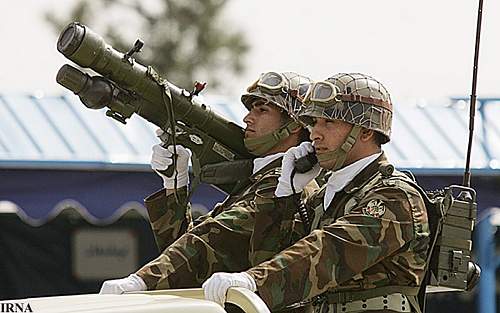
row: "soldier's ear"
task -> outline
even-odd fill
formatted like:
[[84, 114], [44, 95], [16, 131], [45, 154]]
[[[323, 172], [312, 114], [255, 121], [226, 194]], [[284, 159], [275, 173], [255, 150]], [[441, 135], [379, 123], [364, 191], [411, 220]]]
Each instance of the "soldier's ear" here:
[[375, 132], [374, 131], [370, 129], [362, 128], [361, 132], [360, 133], [359, 140], [361, 140], [363, 142], [368, 142], [372, 140], [374, 140], [375, 136]]

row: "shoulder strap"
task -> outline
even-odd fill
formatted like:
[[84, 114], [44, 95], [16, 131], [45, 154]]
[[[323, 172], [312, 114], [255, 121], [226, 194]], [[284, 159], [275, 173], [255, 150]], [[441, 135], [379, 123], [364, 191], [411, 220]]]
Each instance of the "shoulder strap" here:
[[415, 309], [417, 313], [422, 313], [422, 310], [425, 310], [425, 300], [426, 288], [430, 278], [429, 271], [430, 260], [439, 237], [440, 230], [442, 226], [444, 214], [440, 205], [439, 201], [430, 198], [427, 192], [420, 186], [416, 183], [415, 178], [411, 172], [408, 173], [398, 172], [400, 174], [397, 178], [413, 187], [421, 196], [424, 202], [426, 209], [428, 218], [430, 234], [430, 243], [429, 243], [427, 259], [425, 264], [424, 273], [424, 278], [421, 285], [418, 288], [418, 293], [416, 296], [408, 297], [409, 302]]
[[[320, 201], [318, 205], [314, 208], [314, 218], [311, 224], [311, 228], [309, 229], [313, 230], [319, 227], [321, 217], [322, 217], [325, 211], [325, 210], [323, 202], [324, 194], [321, 198], [320, 196]], [[318, 192], [318, 194], [324, 193], [327, 185], [326, 184], [322, 186]]]
[[364, 185], [363, 185], [356, 191], [354, 193], [350, 200], [345, 204], [344, 211], [345, 213], [350, 212], [354, 206], [358, 204], [358, 203], [366, 194], [370, 190], [375, 186], [381, 182], [383, 183], [400, 181], [405, 182], [409, 184], [414, 187], [430, 201], [421, 187], [418, 186], [415, 181], [411, 180], [413, 179], [402, 172], [392, 169], [389, 177], [387, 173], [380, 172], [380, 170], [370, 177]]
[[356, 191], [352, 194], [350, 199], [347, 202], [344, 207], [344, 213], [347, 213], [351, 211], [366, 194], [369, 190], [370, 190], [379, 182], [383, 175], [379, 172], [377, 172], [369, 178], [364, 185], [363, 185]]

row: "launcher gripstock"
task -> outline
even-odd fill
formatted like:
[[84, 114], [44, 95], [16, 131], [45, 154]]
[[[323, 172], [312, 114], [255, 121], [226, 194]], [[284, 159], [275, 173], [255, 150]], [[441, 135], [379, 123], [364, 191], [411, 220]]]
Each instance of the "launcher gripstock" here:
[[[57, 74], [56, 82], [78, 95], [85, 106], [91, 109], [108, 108], [107, 115], [123, 123], [135, 113], [162, 129], [171, 135], [175, 133], [176, 142], [190, 148], [196, 157], [193, 166], [203, 172], [204, 165], [210, 165], [213, 173], [214, 164], [227, 161], [239, 161], [245, 169], [233, 174], [241, 174], [241, 177], [249, 177], [248, 160], [252, 158], [243, 143], [244, 133], [241, 127], [217, 114], [208, 106], [192, 98], [196, 93], [179, 88], [159, 76], [151, 66], [142, 66], [131, 57], [144, 45], [138, 40], [133, 48], [125, 54], [116, 50], [108, 44], [98, 35], [84, 25], [75, 22], [68, 25], [59, 36], [57, 48], [63, 55], [83, 68], [89, 68], [103, 76], [91, 76], [70, 65], [63, 65]], [[226, 192], [230, 192], [235, 182], [214, 184]], [[168, 136], [169, 140], [174, 136]]]

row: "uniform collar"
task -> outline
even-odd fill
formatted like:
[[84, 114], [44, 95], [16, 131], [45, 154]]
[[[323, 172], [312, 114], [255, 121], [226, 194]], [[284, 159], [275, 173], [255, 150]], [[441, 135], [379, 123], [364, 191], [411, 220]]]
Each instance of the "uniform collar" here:
[[[251, 188], [253, 183], [254, 183], [261, 179], [265, 175], [271, 171], [275, 171], [279, 175], [278, 169], [281, 169], [282, 155], [279, 155], [273, 158], [266, 159], [268, 163], [264, 163], [264, 166], [254, 173], [249, 176], [246, 176], [246, 178], [239, 181], [231, 192], [231, 196], [238, 196], [244, 189]], [[228, 199], [226, 199], [224, 203], [225, 204], [227, 203]], [[254, 164], [252, 171], [256, 168]], [[264, 159], [263, 157], [258, 159]], [[256, 162], [259, 163], [259, 161]]]
[[284, 152], [279, 152], [277, 153], [258, 158], [253, 159], [253, 166], [252, 175], [254, 175], [261, 170], [265, 168], [265, 167], [284, 155]]
[[336, 192], [341, 190], [350, 182], [365, 168], [382, 154], [382, 152], [376, 153], [369, 156], [361, 159], [351, 164], [336, 171], [332, 172], [328, 180], [327, 184]]
[[339, 191], [343, 189], [361, 172], [368, 166], [381, 156], [383, 152], [379, 152], [366, 157], [359, 160], [336, 171], [332, 172], [326, 184], [326, 187], [324, 199], [324, 208], [326, 209], [330, 204], [335, 194]]
[[386, 158], [385, 152], [381, 151], [383, 152], [373, 161], [369, 164], [357, 175], [352, 179], [352, 181], [345, 186], [344, 191], [347, 193], [352, 193], [360, 189], [369, 179], [371, 177], [376, 174], [381, 166], [388, 163], [387, 156]]

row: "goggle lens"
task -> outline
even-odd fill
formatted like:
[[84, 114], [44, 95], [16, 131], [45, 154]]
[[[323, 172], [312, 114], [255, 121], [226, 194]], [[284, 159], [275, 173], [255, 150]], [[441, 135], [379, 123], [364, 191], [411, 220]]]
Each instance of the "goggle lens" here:
[[257, 86], [262, 88], [267, 89], [270, 91], [277, 91], [277, 90], [281, 91], [282, 88], [285, 87], [285, 82], [284, 78], [281, 74], [274, 72], [268, 72], [263, 74], [257, 82]]
[[330, 99], [332, 95], [333, 91], [330, 87], [322, 84], [321, 85], [317, 85], [315, 89], [314, 88], [313, 97], [315, 99]]
[[330, 103], [334, 101], [336, 97], [338, 92], [338, 88], [334, 85], [329, 82], [317, 82], [312, 85], [310, 93], [309, 101], [315, 102], [326, 103]]

